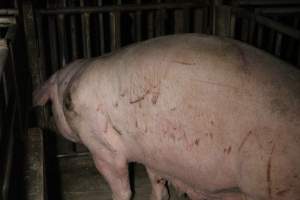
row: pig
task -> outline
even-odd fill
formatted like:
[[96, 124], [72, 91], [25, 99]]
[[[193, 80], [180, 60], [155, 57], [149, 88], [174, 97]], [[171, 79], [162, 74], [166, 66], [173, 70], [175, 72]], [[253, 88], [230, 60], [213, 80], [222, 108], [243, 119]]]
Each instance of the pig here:
[[101, 57], [75, 61], [56, 73], [38, 89], [33, 93], [35, 106], [41, 106], [51, 99], [54, 118], [60, 133], [72, 142], [82, 142], [90, 151], [96, 167], [109, 184], [112, 191], [112, 200], [129, 200], [131, 196], [127, 166], [129, 162], [141, 163], [146, 167], [152, 186], [151, 200], [168, 199], [167, 182], [173, 185], [180, 191], [185, 193], [193, 200], [300, 200], [300, 70], [262, 51], [241, 42], [226, 38], [199, 34], [180, 34], [155, 38], [126, 47]]

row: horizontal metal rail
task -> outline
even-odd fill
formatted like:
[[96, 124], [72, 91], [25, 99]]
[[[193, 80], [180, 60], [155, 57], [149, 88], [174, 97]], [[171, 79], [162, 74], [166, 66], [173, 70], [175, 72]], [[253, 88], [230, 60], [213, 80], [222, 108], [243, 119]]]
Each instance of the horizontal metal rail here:
[[281, 8], [275, 7], [277, 8], [259, 8], [255, 9], [257, 13], [266, 14], [274, 14], [279, 15], [277, 14], [284, 15], [288, 15], [293, 14], [300, 13], [300, 7], [279, 7]]
[[181, 9], [189, 7], [197, 8], [206, 6], [206, 4], [200, 3], [161, 3], [163, 4], [159, 4], [131, 5], [116, 5], [112, 6], [92, 7], [80, 7], [68, 8], [48, 9], [43, 9], [37, 10], [38, 13], [43, 14], [49, 15], [66, 14], [71, 14], [92, 13], [112, 12], [129, 11], [140, 11], [145, 10], [166, 9]]
[[285, 25], [281, 23], [268, 18], [255, 13], [250, 13], [250, 12], [245, 10], [245, 9], [234, 8], [233, 7], [232, 12], [236, 14], [240, 17], [254, 20], [259, 24], [260, 24], [272, 29], [284, 34], [298, 40], [300, 40], [300, 31], [289, 26]]
[[82, 152], [80, 153], [73, 153], [59, 154], [55, 157], [59, 158], [63, 158], [78, 157], [83, 157], [92, 155], [88, 152]]
[[14, 15], [14, 16], [19, 14], [17, 9], [0, 9], [0, 15], [2, 15], [9, 16]]
[[239, 3], [239, 5], [246, 6], [265, 6], [270, 5], [274, 6], [275, 5], [292, 5], [290, 4], [300, 5], [300, 1], [298, 0], [240, 0]]

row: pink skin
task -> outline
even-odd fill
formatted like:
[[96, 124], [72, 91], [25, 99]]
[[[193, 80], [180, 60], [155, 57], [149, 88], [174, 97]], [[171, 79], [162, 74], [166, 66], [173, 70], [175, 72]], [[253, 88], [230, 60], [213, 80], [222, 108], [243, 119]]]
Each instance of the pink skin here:
[[[111, 186], [114, 200], [129, 200], [131, 195], [128, 178], [127, 163], [134, 161], [145, 165], [152, 184], [151, 200], [160, 200], [166, 197], [165, 180], [169, 181], [179, 190], [187, 193], [192, 200], [299, 200], [300, 194], [300, 121], [300, 72], [283, 62], [265, 53], [244, 44], [232, 40], [202, 35], [187, 34], [157, 38], [125, 48], [110, 55], [78, 63], [73, 63], [62, 71], [58, 72], [34, 94], [35, 105], [44, 105], [50, 98], [56, 117], [56, 122], [60, 131], [66, 138], [84, 143], [92, 154], [97, 168]], [[229, 192], [233, 188], [238, 188], [240, 192]], [[65, 80], [69, 83], [65, 87], [61, 80]]]

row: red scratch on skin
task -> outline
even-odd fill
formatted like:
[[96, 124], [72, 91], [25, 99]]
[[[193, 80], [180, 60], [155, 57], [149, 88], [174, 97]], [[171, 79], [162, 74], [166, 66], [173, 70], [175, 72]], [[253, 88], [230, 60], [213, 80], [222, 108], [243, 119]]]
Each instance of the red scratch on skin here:
[[232, 147], [230, 145], [228, 148], [224, 148], [224, 153], [230, 154], [230, 153], [232, 149]]
[[184, 65], [195, 65], [195, 63], [186, 61], [182, 61], [177, 60], [173, 61], [173, 62]]
[[100, 110], [100, 105], [98, 105], [96, 109], [97, 112], [101, 111]]
[[145, 98], [150, 92], [150, 90], [147, 90], [143, 96], [139, 97], [136, 99], [129, 102], [131, 104], [133, 104], [141, 101], [145, 99]]
[[278, 196], [283, 196], [290, 191], [290, 189], [286, 189], [284, 190], [279, 191], [275, 194]]
[[270, 155], [267, 166], [267, 178], [268, 190], [269, 200], [272, 200], [272, 186], [271, 188], [272, 184], [271, 176], [272, 162], [272, 157], [275, 146], [276, 145], [273, 145]]
[[159, 92], [155, 92], [154, 94], [153, 92], [153, 96], [151, 100], [151, 101], [154, 106], [157, 102], [159, 96]]
[[248, 138], [249, 138], [252, 133], [252, 131], [249, 131], [248, 133], [243, 139], [238, 149], [238, 151], [240, 151], [246, 142]]

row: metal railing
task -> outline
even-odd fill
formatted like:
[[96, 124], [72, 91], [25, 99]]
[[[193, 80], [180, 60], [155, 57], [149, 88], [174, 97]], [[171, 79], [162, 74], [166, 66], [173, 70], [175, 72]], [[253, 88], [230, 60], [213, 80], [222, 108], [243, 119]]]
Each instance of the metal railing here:
[[[216, 24], [216, 30], [215, 34], [234, 38], [250, 44], [265, 50], [278, 57], [290, 63], [299, 67], [300, 65], [300, 42], [299, 17], [294, 14], [299, 13], [300, 5], [297, 7], [283, 7], [279, 8], [267, 7], [260, 7], [248, 9], [244, 8], [237, 8], [226, 6], [219, 6], [216, 8], [220, 20]], [[294, 21], [294, 24], [289, 24], [281, 18], [288, 16]]]
[[21, 107], [20, 103], [19, 92], [14, 59], [14, 53], [12, 47], [14, 40], [15, 33], [16, 29], [15, 25], [10, 25], [5, 28], [1, 28], [4, 33], [4, 37], [0, 39], [0, 177], [1, 199], [5, 200], [8, 199], [8, 195], [10, 184], [12, 172], [13, 157], [15, 148], [14, 143], [16, 134], [21, 131], [23, 127], [21, 119], [22, 114], [20, 108]]

